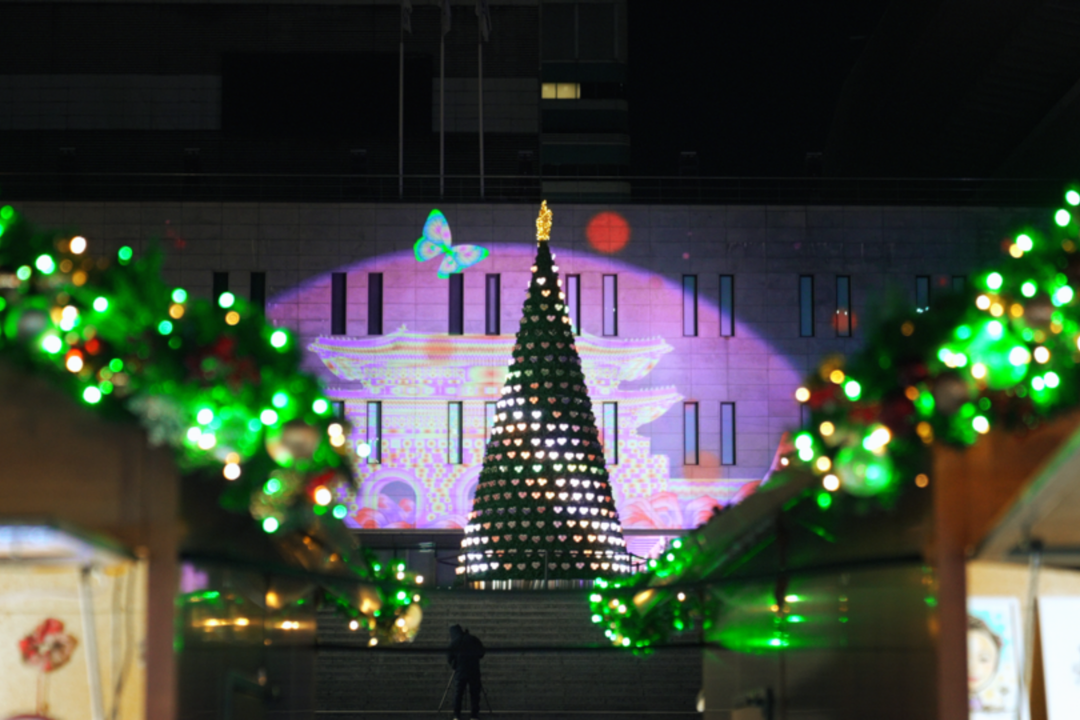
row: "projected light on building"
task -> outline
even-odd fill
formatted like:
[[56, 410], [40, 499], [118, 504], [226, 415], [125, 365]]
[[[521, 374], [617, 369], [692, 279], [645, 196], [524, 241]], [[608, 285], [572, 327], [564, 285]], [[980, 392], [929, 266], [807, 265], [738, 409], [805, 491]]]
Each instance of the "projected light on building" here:
[[[458, 336], [447, 335], [448, 286], [406, 251], [365, 260], [343, 269], [352, 285], [347, 335], [329, 335], [327, 277], [319, 277], [268, 302], [270, 320], [297, 329], [309, 354], [306, 362], [325, 377], [329, 396], [344, 403], [354, 448], [376, 439], [380, 446], [369, 458], [357, 458], [362, 487], [356, 507], [350, 508], [349, 523], [365, 528], [459, 528], [465, 526], [483, 457], [492, 404], [499, 399], [533, 260], [534, 246], [487, 243], [492, 256], [464, 274], [465, 333]], [[581, 251], [560, 251], [555, 246], [562, 275], [580, 277], [582, 334], [576, 341], [605, 444], [614, 494], [625, 529], [654, 530], [695, 527], [766, 471], [776, 439], [768, 435], [769, 395], [778, 391], [736, 379], [752, 375], [756, 383], [764, 382], [760, 368], [778, 355], [740, 323], [733, 338], [720, 337], [721, 319], [715, 303], [702, 291], [697, 317], [701, 337], [683, 337], [683, 290], [680, 283], [622, 262]], [[701, 410], [700, 433], [720, 435], [720, 401], [745, 400], [740, 421], [749, 441], [738, 465], [725, 465], [703, 439], [697, 465], [684, 465], [684, 402], [697, 402]], [[366, 335], [365, 285], [369, 273], [382, 273], [384, 335]], [[602, 276], [618, 275], [619, 311], [618, 336], [603, 337]], [[501, 284], [501, 335], [485, 335], [485, 286], [494, 273]], [[785, 398], [798, 386], [799, 374], [782, 358], [766, 371], [773, 384], [790, 385]], [[460, 436], [449, 421], [451, 404], [460, 403]]]

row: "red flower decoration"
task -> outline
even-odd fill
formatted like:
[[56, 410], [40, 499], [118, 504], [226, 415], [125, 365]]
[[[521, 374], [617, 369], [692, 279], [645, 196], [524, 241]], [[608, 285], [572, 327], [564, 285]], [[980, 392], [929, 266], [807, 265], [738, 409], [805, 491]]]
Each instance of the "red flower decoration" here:
[[72, 636], [63, 632], [64, 626], [62, 621], [52, 618], [47, 618], [34, 631], [19, 641], [19, 648], [24, 664], [40, 667], [43, 673], [51, 672], [68, 663], [78, 641]]

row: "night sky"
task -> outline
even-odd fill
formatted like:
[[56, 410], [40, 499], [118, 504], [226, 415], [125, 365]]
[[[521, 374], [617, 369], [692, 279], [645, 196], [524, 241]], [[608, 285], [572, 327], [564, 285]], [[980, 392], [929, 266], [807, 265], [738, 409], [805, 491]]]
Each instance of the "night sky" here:
[[680, 151], [698, 151], [698, 175], [761, 176], [801, 176], [806, 174], [806, 152], [823, 151], [842, 86], [889, 4], [888, 0], [768, 0], [747, 3], [721, 2], [666, 3], [653, 0], [630, 0], [629, 19], [631, 133], [633, 174], [677, 175]]

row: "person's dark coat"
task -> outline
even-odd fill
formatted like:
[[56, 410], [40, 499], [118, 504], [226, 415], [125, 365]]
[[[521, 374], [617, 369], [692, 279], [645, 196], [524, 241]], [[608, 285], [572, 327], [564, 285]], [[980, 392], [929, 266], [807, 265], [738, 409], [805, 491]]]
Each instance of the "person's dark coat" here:
[[481, 640], [467, 631], [462, 629], [460, 625], [455, 625], [450, 628], [451, 641], [448, 653], [448, 662], [459, 676], [470, 677], [480, 677], [480, 660], [485, 654], [485, 649]]

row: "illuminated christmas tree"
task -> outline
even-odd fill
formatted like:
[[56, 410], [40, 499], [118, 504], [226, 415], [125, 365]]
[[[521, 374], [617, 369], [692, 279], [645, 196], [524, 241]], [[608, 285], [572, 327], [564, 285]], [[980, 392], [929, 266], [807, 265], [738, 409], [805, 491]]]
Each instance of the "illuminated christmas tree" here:
[[618, 576], [629, 571], [629, 562], [598, 432], [556, 266], [549, 245], [551, 213], [544, 202], [537, 220], [538, 249], [520, 326], [484, 460], [459, 559], [459, 572], [470, 581], [494, 580], [589, 579]]

